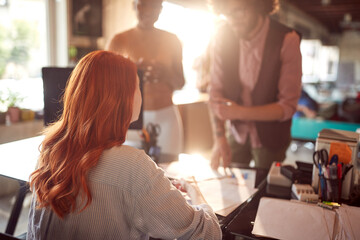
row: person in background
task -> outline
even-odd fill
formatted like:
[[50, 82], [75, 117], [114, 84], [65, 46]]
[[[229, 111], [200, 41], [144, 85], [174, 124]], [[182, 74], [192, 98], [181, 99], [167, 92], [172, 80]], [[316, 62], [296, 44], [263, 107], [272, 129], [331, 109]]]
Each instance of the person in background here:
[[158, 138], [158, 144], [161, 148], [161, 152], [171, 154], [177, 155], [183, 151], [183, 127], [179, 111], [177, 106], [173, 105], [172, 98], [174, 90], [181, 89], [185, 83], [182, 62], [182, 47], [180, 41], [174, 34], [155, 28], [153, 24], [157, 21], [162, 8], [162, 0], [136, 0], [134, 3], [138, 20], [137, 26], [129, 30], [115, 35], [111, 40], [106, 48], [111, 51], [116, 52], [128, 57], [133, 61], [137, 63], [139, 69], [144, 70], [144, 78], [143, 93], [144, 99], [143, 103], [144, 111], [144, 120], [145, 128], [148, 123], [159, 124], [161, 129]]
[[319, 104], [312, 98], [310, 96], [306, 91], [302, 89], [300, 98], [298, 102], [297, 109], [293, 117], [301, 117], [312, 118], [316, 118], [319, 108]]
[[[214, 143], [211, 161], [211, 165], [215, 170], [222, 163], [225, 168], [233, 161], [248, 164], [253, 158], [256, 167], [269, 168], [274, 160], [280, 162], [285, 159], [287, 149], [291, 140], [290, 130], [292, 117], [295, 112], [301, 91], [301, 83], [302, 69], [300, 47], [300, 37], [298, 33], [268, 17], [278, 9], [278, 0], [212, 0], [213, 8], [226, 17], [225, 23], [219, 30], [214, 44], [212, 74], [209, 93], [211, 98], [209, 102], [211, 111], [214, 116]], [[225, 121], [231, 121], [229, 140], [225, 134]]]
[[30, 209], [27, 239], [77, 240], [106, 239], [146, 239], [150, 237], [166, 239], [221, 239], [221, 232], [217, 218], [211, 208], [205, 202], [197, 187], [184, 181], [180, 182], [182, 188], [186, 190], [194, 205], [190, 205], [179, 190], [165, 177], [164, 173], [144, 151], [123, 145], [129, 125], [138, 118], [142, 102], [136, 65], [130, 60], [114, 53], [105, 51], [95, 51], [82, 58], [71, 74], [64, 96], [64, 109], [61, 119], [46, 129], [37, 168], [31, 175], [30, 182], [33, 198]]

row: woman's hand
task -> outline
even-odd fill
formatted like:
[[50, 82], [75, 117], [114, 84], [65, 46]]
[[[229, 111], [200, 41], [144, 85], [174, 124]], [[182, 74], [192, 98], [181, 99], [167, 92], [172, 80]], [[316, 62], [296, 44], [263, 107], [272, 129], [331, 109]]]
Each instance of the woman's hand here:
[[186, 194], [190, 197], [192, 204], [197, 205], [205, 203], [207, 203], [200, 191], [200, 190], [196, 184], [195, 185], [190, 183], [183, 179], [179, 179], [179, 180], [172, 181], [173, 185], [178, 189], [183, 192], [188, 193]]

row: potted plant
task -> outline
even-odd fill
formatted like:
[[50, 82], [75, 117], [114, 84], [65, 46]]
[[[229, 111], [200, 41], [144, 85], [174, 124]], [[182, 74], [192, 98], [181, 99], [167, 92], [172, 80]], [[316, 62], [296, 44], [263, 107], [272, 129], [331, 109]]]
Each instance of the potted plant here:
[[5, 105], [6, 105], [6, 101], [3, 96], [3, 94], [0, 90], [0, 125], [1, 125], [6, 123], [6, 111], [4, 111]]
[[9, 116], [10, 122], [15, 123], [19, 121], [20, 119], [20, 114], [21, 112], [19, 107], [18, 106], [19, 103], [23, 101], [24, 98], [20, 96], [20, 94], [16, 92], [13, 92], [8, 89], [8, 96], [7, 101], [8, 111], [7, 111]]

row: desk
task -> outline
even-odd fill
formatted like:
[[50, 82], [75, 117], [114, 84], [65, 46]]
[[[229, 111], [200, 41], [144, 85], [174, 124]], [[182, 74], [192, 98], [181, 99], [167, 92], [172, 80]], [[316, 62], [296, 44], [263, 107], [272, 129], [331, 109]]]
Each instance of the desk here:
[[[270, 204], [270, 199], [262, 199], [262, 197], [276, 197], [269, 195], [266, 191], [266, 182], [264, 181], [262, 186], [252, 199], [243, 204], [233, 219], [224, 228], [224, 239], [234, 239], [237, 237], [241, 239], [270, 239], [263, 237], [258, 237], [252, 234], [253, 226], [252, 222], [256, 220], [256, 224], [258, 229], [257, 233], [276, 238], [285, 239], [331, 239], [335, 238], [344, 239], [358, 239], [360, 232], [358, 226], [360, 219], [360, 208], [344, 205], [339, 208], [332, 211], [324, 209], [312, 204], [308, 204], [292, 202], [288, 200], [278, 200], [272, 199]], [[263, 216], [258, 219], [259, 204], [263, 203], [260, 199], [267, 201], [267, 205], [260, 210]], [[317, 231], [327, 223], [327, 228], [321, 229], [324, 231]], [[315, 233], [323, 237], [310, 237]], [[269, 211], [271, 209], [274, 211]]]
[[358, 129], [360, 129], [360, 124], [356, 123], [343, 122], [335, 121], [323, 120], [304, 118], [293, 118], [292, 121], [291, 133], [292, 139], [297, 140], [304, 141], [315, 142], [319, 132], [323, 129], [334, 129], [350, 131], [354, 132]]
[[29, 190], [29, 188], [27, 183], [29, 179], [30, 174], [35, 170], [36, 163], [39, 155], [39, 146], [42, 141], [44, 137], [43, 136], [35, 137], [13, 142], [0, 145], [0, 151], [1, 155], [0, 162], [0, 175], [17, 180], [19, 181], [20, 187], [19, 191], [17, 196], [6, 228], [5, 233], [13, 235], [21, 210], [24, 199]]
[[[251, 222], [255, 219], [257, 207], [260, 199], [263, 195], [265, 191], [266, 179], [268, 173], [268, 169], [256, 169], [256, 173], [255, 188], [259, 188], [257, 192], [245, 202], [238, 207], [231, 213], [228, 216], [224, 217], [217, 215], [223, 234], [223, 239], [233, 239], [234, 235], [231, 230], [233, 226], [237, 227], [242, 229], [242, 231], [236, 231], [241, 233], [243, 232], [247, 235], [251, 234], [252, 227]], [[230, 167], [239, 168], [249, 168], [236, 163], [232, 163]], [[249, 205], [257, 202], [256, 207], [249, 207]], [[250, 216], [244, 211], [246, 207], [246, 211], [250, 211]], [[252, 212], [255, 211], [254, 219], [252, 217]], [[239, 215], [241, 213], [242, 218], [240, 220]]]
[[[24, 199], [29, 190], [28, 182], [30, 174], [34, 171], [40, 153], [39, 151], [39, 147], [44, 138], [44, 136], [35, 137], [26, 139], [3, 144], [0, 144], [0, 152], [1, 156], [0, 161], [0, 175], [5, 177], [14, 179], [19, 181], [20, 187], [17, 197], [11, 212], [5, 232], [8, 234], [13, 235], [22, 207]], [[165, 155], [160, 159], [163, 161], [170, 161], [174, 160], [174, 157]], [[128, 141], [126, 145], [132, 145], [135, 143]]]
[[[0, 153], [4, 156], [0, 160], [0, 175], [18, 180], [21, 186], [11, 213], [5, 233], [13, 235], [21, 210], [24, 199], [29, 190], [27, 182], [31, 173], [34, 171], [39, 154], [39, 147], [45, 136], [40, 136], [0, 145]], [[242, 203], [237, 209], [227, 216], [225, 217], [218, 216], [223, 232], [232, 220], [244, 207]], [[261, 183], [266, 177], [268, 170], [262, 169], [256, 169], [256, 176], [255, 185], [261, 192]], [[166, 154], [160, 156], [159, 162], [162, 163], [177, 160], [177, 156], [167, 155]], [[247, 168], [239, 164], [233, 164], [232, 167], [243, 168]], [[128, 142], [127, 145], [131, 145]], [[253, 195], [257, 197], [257, 194]]]
[[266, 196], [266, 179], [264, 179], [258, 187], [258, 191], [253, 197], [243, 204], [233, 213], [233, 217], [223, 226], [223, 235], [224, 233], [223, 239], [235, 239], [235, 235], [241, 237], [245, 239], [268, 239], [266, 238], [259, 238], [253, 235], [251, 232], [253, 228], [252, 222], [254, 221], [256, 216], [259, 203], [261, 197]]

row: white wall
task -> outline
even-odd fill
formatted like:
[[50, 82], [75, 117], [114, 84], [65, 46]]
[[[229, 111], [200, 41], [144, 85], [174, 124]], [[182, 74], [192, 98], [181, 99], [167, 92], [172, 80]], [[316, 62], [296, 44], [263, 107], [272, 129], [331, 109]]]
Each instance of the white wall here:
[[68, 66], [68, 26], [67, 17], [68, 1], [64, 0], [46, 0], [47, 16], [48, 48], [48, 52], [49, 64], [52, 66], [59, 66], [64, 67]]
[[354, 77], [355, 83], [360, 84], [360, 32], [358, 31], [347, 31], [342, 34], [338, 41], [338, 45], [340, 49], [340, 62], [352, 62], [355, 64], [355, 68]]
[[133, 8], [133, 0], [103, 0], [103, 40], [99, 44], [100, 48], [104, 48], [108, 41], [117, 33], [122, 32], [130, 28], [135, 26], [137, 21], [134, 9]]
[[301, 11], [296, 7], [283, 1], [280, 1], [279, 21], [285, 24], [290, 27], [295, 27], [296, 25], [300, 25], [300, 26], [309, 30], [311, 35], [307, 38], [314, 39], [321, 39], [328, 38], [330, 37], [328, 32], [326, 28], [318, 21], [314, 18]]

